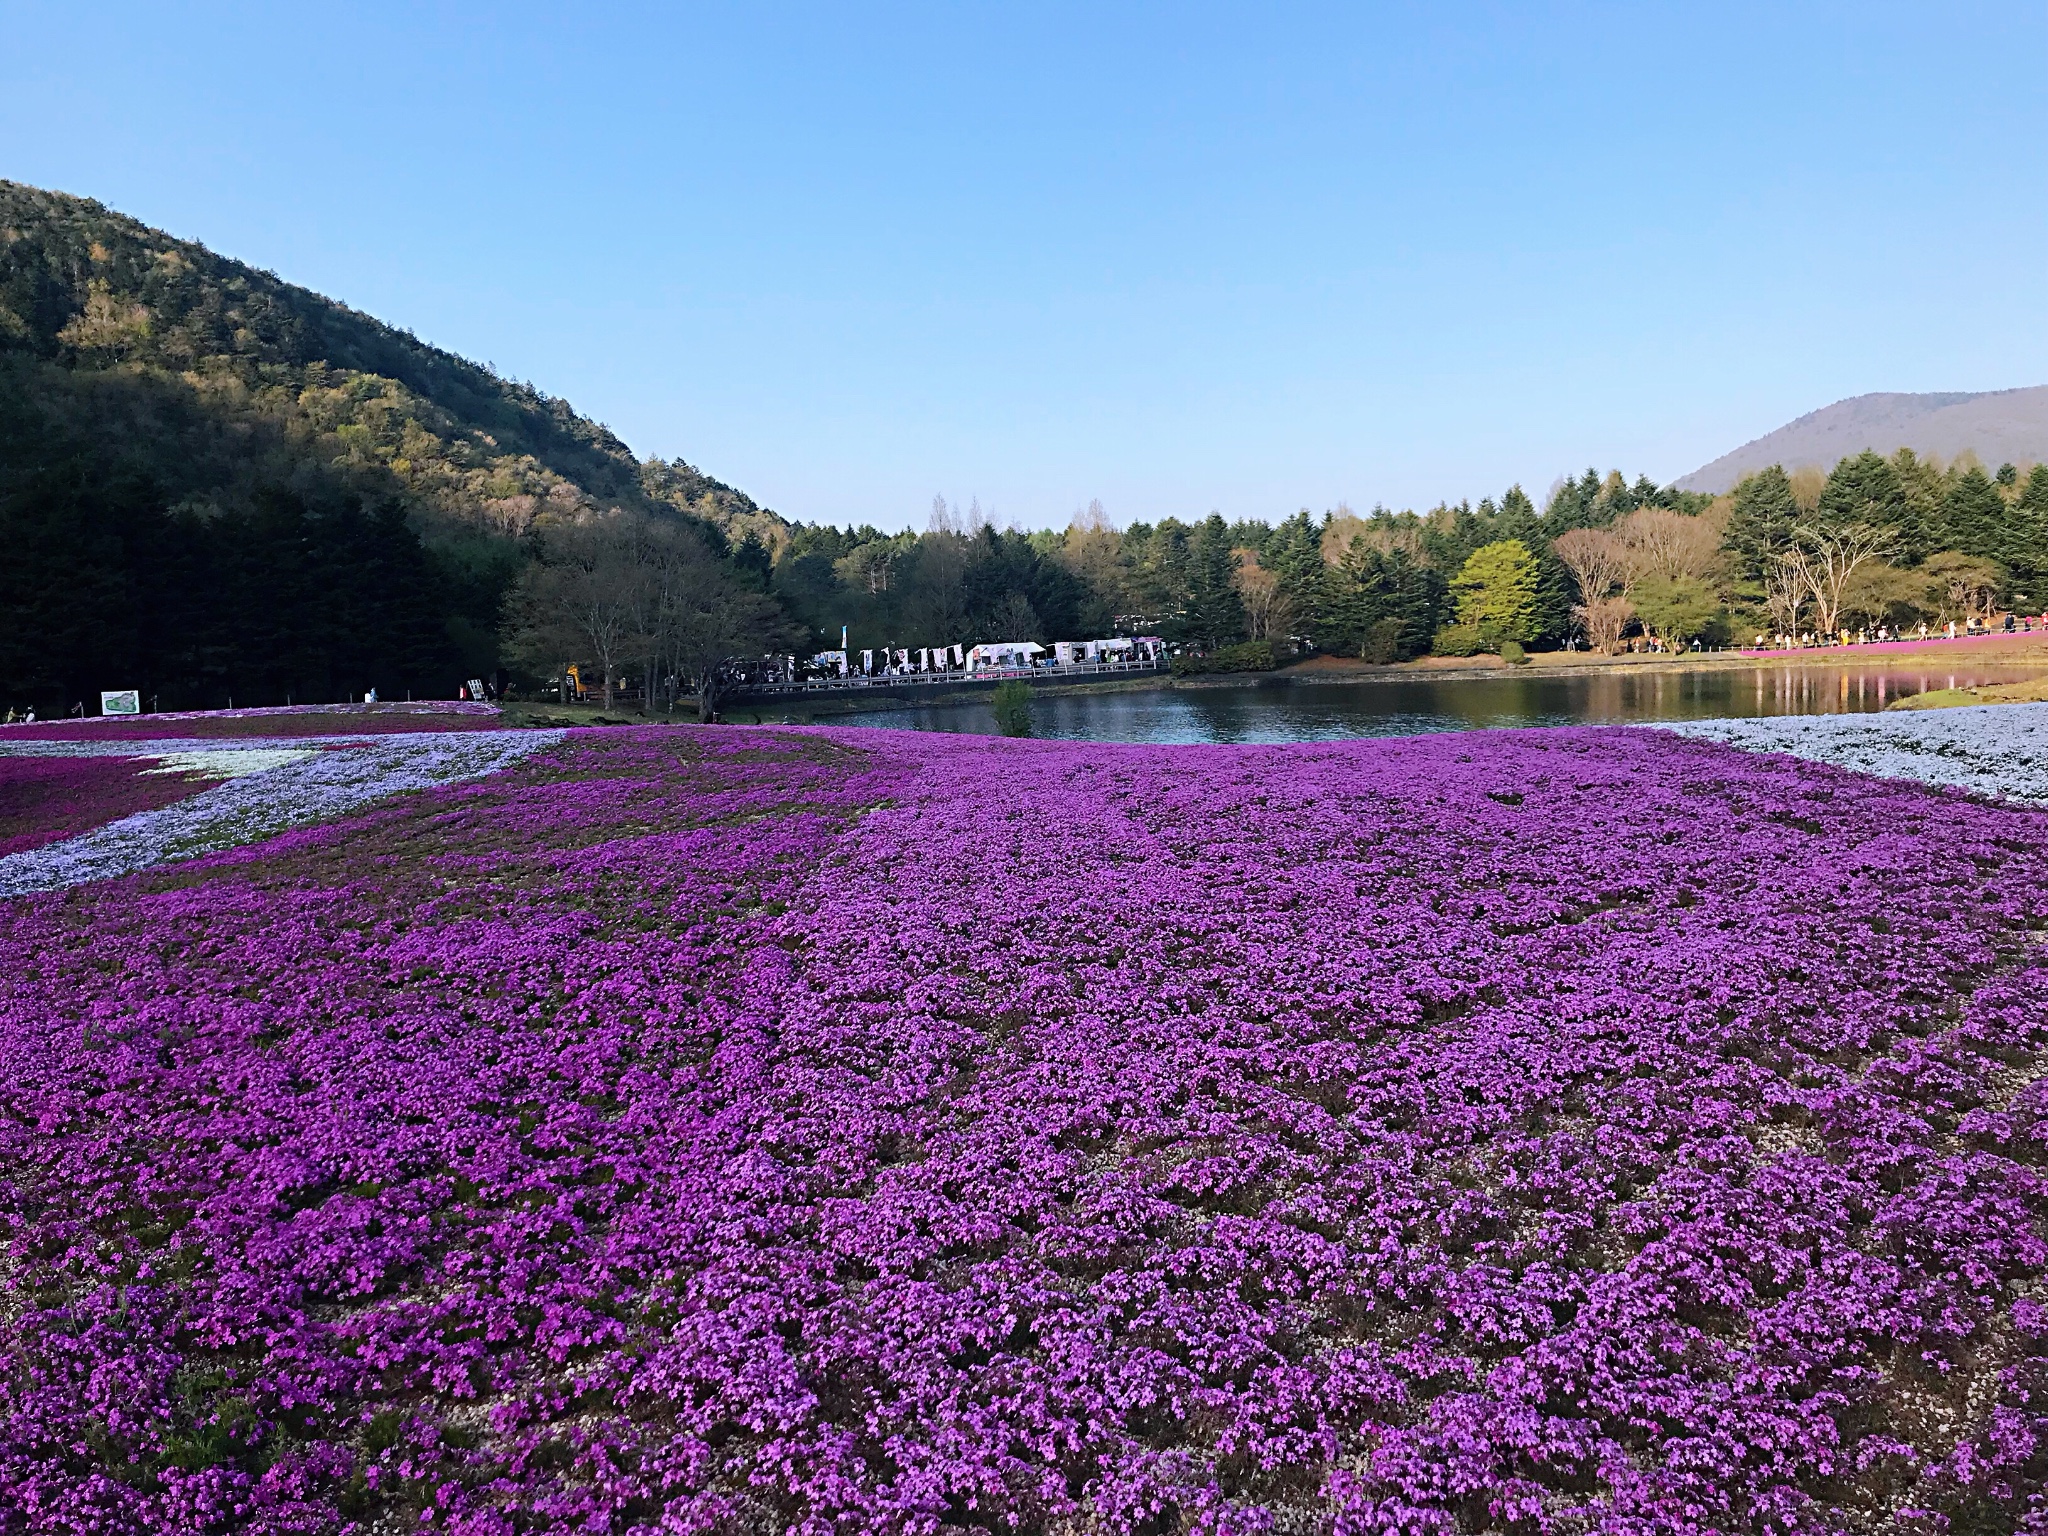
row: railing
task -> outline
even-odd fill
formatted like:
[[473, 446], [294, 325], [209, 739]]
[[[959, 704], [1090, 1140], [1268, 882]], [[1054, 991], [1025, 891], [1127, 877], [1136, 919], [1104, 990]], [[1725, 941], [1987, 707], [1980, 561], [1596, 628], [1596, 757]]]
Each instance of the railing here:
[[944, 686], [1017, 678], [1049, 682], [1076, 678], [1159, 673], [1169, 669], [1166, 660], [1153, 661], [1110, 661], [1001, 667], [984, 665], [971, 671], [961, 668], [934, 671], [845, 676], [788, 681], [731, 684], [729, 691], [734, 695], [791, 694]]

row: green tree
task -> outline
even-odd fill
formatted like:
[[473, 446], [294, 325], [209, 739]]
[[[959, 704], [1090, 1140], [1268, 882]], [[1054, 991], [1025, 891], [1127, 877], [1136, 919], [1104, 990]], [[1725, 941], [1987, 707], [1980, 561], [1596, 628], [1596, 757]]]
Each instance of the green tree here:
[[991, 694], [991, 704], [1000, 734], [1012, 737], [1027, 737], [1032, 735], [1031, 706], [1031, 690], [1028, 684], [1018, 678], [1001, 682]]
[[1539, 565], [1527, 545], [1517, 538], [1485, 544], [1472, 553], [1450, 585], [1459, 624], [1474, 628], [1494, 640], [1511, 639], [1526, 645], [1535, 638], [1538, 609]]
[[1950, 479], [1942, 510], [1943, 534], [1942, 543], [1947, 549], [2009, 565], [2016, 551], [2010, 547], [2014, 530], [2010, 511], [1997, 486], [1980, 466], [1972, 466]]
[[1707, 638], [1715, 629], [1722, 608], [1711, 584], [1697, 577], [1682, 576], [1650, 576], [1638, 584], [1631, 598], [1647, 633], [1681, 647], [1695, 640]]
[[2036, 464], [2022, 485], [2013, 509], [2014, 531], [2012, 568], [2015, 578], [2028, 584], [2022, 589], [2034, 603], [2048, 603], [2048, 591], [2044, 591], [2041, 584], [2048, 579], [2048, 464]]
[[1902, 479], [1893, 464], [1875, 452], [1868, 450], [1839, 462], [1828, 476], [1812, 523], [1824, 527], [1839, 527], [1860, 523], [1887, 530], [1906, 547], [1917, 547], [1923, 531], [1913, 527]]
[[1236, 584], [1237, 567], [1229, 528], [1220, 514], [1212, 513], [1198, 528], [1188, 547], [1187, 594], [1181, 626], [1186, 638], [1208, 650], [1243, 637], [1246, 620]]
[[1272, 572], [1278, 584], [1279, 599], [1299, 633], [1303, 633], [1326, 645], [1331, 599], [1331, 569], [1323, 558], [1321, 530], [1305, 509], [1272, 531], [1258, 557], [1261, 567]]
[[1911, 448], [1901, 447], [1890, 460], [1900, 485], [1904, 510], [1898, 524], [1900, 555], [1907, 559], [1918, 559], [1930, 550], [1942, 548], [1947, 536], [1944, 530], [1948, 482], [1933, 459], [1920, 457]]
[[1781, 466], [1774, 465], [1744, 478], [1733, 490], [1726, 534], [1727, 547], [1736, 555], [1743, 575], [1760, 580], [1770, 569], [1774, 553], [1789, 543], [1802, 515], [1788, 475]]
[[1427, 649], [1442, 618], [1446, 587], [1441, 573], [1398, 544], [1382, 548], [1362, 535], [1355, 536], [1331, 577], [1322, 642], [1327, 648], [1378, 662], [1405, 660]]

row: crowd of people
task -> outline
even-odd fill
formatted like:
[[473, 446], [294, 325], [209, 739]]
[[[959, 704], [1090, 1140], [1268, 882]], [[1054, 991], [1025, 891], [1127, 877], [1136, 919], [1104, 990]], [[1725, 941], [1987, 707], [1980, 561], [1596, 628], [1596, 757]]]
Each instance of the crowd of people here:
[[1974, 638], [1995, 634], [2033, 633], [2037, 623], [2048, 632], [2048, 611], [2037, 617], [2007, 613], [1998, 620], [1968, 616], [1960, 623], [1950, 619], [1943, 628], [1932, 628], [1924, 620], [1913, 630], [1880, 625], [1874, 628], [1842, 629], [1835, 635], [1804, 633], [1755, 634], [1753, 650], [1790, 650], [1819, 647]]

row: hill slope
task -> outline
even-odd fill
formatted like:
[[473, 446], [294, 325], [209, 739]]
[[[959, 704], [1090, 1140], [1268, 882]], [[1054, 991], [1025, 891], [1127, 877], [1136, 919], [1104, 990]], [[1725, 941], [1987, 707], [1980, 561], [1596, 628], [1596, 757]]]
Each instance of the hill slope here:
[[1849, 398], [1804, 416], [1709, 463], [1676, 482], [1680, 489], [1719, 494], [1752, 472], [1777, 464], [1789, 469], [1811, 464], [1828, 470], [1839, 460], [1869, 448], [1887, 456], [1902, 446], [1948, 459], [1969, 448], [1990, 466], [2048, 460], [2048, 385], [2000, 391], [1968, 393], [1873, 393]]
[[0, 406], [16, 425], [16, 445], [88, 437], [104, 452], [117, 450], [199, 506], [237, 503], [253, 480], [315, 480], [373, 494], [399, 494], [432, 525], [514, 535], [551, 515], [600, 506], [666, 507], [773, 542], [781, 524], [742, 493], [682, 463], [640, 462], [619, 439], [566, 404], [305, 289], [77, 197], [0, 180]]
[[[754, 537], [771, 551], [787, 540], [787, 525], [745, 495], [681, 462], [641, 461], [611, 432], [550, 397], [307, 290], [78, 198], [0, 180], [0, 550], [0, 703], [72, 711], [102, 688], [136, 687], [167, 709], [357, 697], [368, 687], [442, 694], [497, 667], [504, 595], [532, 561], [530, 531], [616, 508], [698, 529], [715, 555]], [[745, 547], [737, 553], [757, 571], [766, 555]]]

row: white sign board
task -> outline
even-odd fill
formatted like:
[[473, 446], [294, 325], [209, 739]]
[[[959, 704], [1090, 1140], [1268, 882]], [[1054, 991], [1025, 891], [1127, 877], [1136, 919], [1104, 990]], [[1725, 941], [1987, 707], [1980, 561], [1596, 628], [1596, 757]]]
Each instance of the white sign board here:
[[102, 715], [137, 715], [141, 713], [139, 690], [121, 690], [117, 691], [102, 691], [100, 697]]

